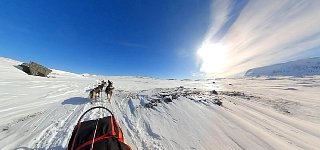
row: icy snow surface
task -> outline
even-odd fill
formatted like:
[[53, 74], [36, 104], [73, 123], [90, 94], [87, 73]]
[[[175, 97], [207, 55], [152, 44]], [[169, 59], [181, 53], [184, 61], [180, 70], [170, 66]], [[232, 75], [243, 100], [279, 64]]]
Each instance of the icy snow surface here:
[[[49, 78], [30, 76], [15, 67], [22, 62], [0, 57], [0, 149], [65, 149], [75, 124], [82, 113], [93, 106], [105, 106], [113, 111], [124, 133], [125, 141], [134, 149], [144, 150], [165, 149], [171, 150], [180, 149], [205, 149], [209, 150], [216, 149], [320, 149], [320, 77], [296, 78], [256, 78], [201, 80], [161, 80], [152, 78], [123, 76], [95, 76], [87, 74], [80, 75], [57, 70], [53, 70]], [[92, 103], [88, 98], [88, 90], [97, 85], [101, 79], [114, 81], [115, 89], [111, 104], [106, 101], [104, 95], [97, 101]], [[100, 118], [108, 114], [102, 110], [96, 110], [85, 116], [84, 120]], [[152, 108], [144, 108], [145, 104], [157, 99], [161, 101]], [[214, 105], [214, 99], [222, 99], [223, 106]], [[164, 102], [161, 98], [162, 96], [172, 98], [172, 102]], [[218, 91], [218, 96], [209, 92], [213, 90]]]

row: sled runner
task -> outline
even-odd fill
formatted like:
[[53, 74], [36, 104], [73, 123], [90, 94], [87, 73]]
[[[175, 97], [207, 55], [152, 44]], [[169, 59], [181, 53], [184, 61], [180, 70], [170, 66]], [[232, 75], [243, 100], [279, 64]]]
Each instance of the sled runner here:
[[[98, 106], [99, 107], [94, 107], [86, 111], [79, 119], [77, 124], [74, 129], [70, 141], [69, 139], [68, 150], [131, 150], [131, 148], [126, 144], [124, 142], [123, 134], [121, 129], [114, 117], [113, 113], [107, 108]], [[92, 120], [81, 122], [81, 120], [85, 114], [94, 109], [99, 109], [99, 108], [107, 110], [111, 115], [111, 116], [95, 119], [97, 120]]]

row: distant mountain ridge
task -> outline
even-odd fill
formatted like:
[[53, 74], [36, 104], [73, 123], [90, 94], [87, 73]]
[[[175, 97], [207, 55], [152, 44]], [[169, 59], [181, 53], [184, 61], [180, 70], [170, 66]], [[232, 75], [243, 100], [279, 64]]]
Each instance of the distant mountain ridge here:
[[255, 68], [248, 70], [245, 74], [245, 76], [294, 76], [307, 76], [320, 75], [320, 57], [316, 57], [314, 58], [302, 59], [294, 61], [267, 66]]

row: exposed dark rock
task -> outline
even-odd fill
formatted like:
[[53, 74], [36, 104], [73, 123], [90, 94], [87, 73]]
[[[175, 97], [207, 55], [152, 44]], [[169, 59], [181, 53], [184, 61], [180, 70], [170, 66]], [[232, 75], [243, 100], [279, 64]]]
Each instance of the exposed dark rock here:
[[23, 63], [20, 65], [19, 66], [23, 69], [21, 70], [30, 75], [38, 76], [47, 77], [48, 74], [52, 72], [53, 71], [39, 64], [34, 62], [29, 62], [31, 63]]
[[221, 92], [222, 95], [233, 96], [246, 96], [244, 93], [236, 91], [231, 91], [233, 92], [227, 91]]
[[22, 71], [24, 71], [26, 73], [30, 74], [29, 65], [28, 63], [21, 63], [23, 64], [19, 65], [22, 69]]
[[166, 89], [156, 89], [160, 91], [156, 94], [151, 96], [147, 96], [147, 100], [148, 102], [142, 105], [146, 108], [153, 108], [159, 104], [160, 102], [164, 105], [179, 99], [180, 97], [183, 98], [183, 97], [196, 102], [199, 103], [206, 105], [211, 105], [213, 104], [221, 106], [223, 102], [215, 95], [218, 95], [218, 92], [214, 90], [210, 91], [196, 90], [192, 88], [186, 88], [176, 87], [178, 88]]
[[217, 104], [219, 106], [223, 105], [222, 104], [222, 101], [219, 100], [214, 103]]
[[283, 112], [290, 114], [290, 111], [286, 110]]
[[172, 96], [167, 96], [163, 98], [164, 102], [166, 102], [167, 103], [172, 102]]
[[177, 99], [179, 97], [178, 93], [174, 93], [170, 96], [172, 96], [172, 99]]
[[2, 132], [5, 131], [9, 130], [9, 127], [7, 126], [3, 128], [2, 131]]
[[157, 103], [148, 103], [143, 106], [146, 108], [154, 108], [152, 107], [157, 106]]
[[214, 90], [210, 92], [212, 93], [211, 94], [219, 95], [217, 94], [219, 93], [215, 90]]
[[152, 103], [161, 103], [161, 100], [157, 98], [155, 98], [149, 101]]

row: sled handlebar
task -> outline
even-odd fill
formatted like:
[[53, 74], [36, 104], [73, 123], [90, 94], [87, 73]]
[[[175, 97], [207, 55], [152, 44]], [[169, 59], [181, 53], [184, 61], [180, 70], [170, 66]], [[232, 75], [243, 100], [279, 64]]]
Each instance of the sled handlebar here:
[[76, 137], [77, 137], [81, 122], [80, 122], [82, 118], [83, 118], [85, 114], [94, 109], [98, 109], [99, 108], [107, 110], [111, 115], [113, 117], [114, 117], [113, 113], [108, 109], [104, 107], [100, 106], [96, 106], [98, 107], [93, 107], [84, 112], [79, 119], [77, 123], [77, 128], [76, 132], [75, 137], [73, 140], [71, 150], [75, 149], [74, 148], [75, 141]]
[[79, 123], [84, 116], [85, 114], [94, 109], [98, 109], [99, 108], [107, 110], [111, 115], [113, 117], [114, 116], [112, 112], [107, 108], [100, 106], [95, 106], [97, 107], [93, 107], [89, 109], [81, 115], [81, 116], [78, 121], [78, 125]]

